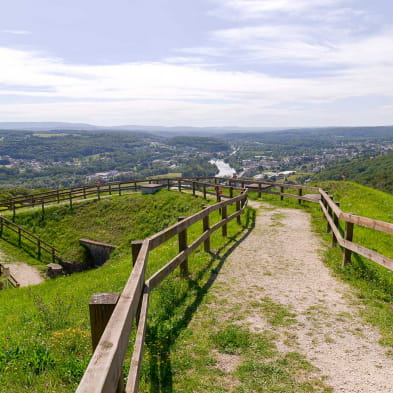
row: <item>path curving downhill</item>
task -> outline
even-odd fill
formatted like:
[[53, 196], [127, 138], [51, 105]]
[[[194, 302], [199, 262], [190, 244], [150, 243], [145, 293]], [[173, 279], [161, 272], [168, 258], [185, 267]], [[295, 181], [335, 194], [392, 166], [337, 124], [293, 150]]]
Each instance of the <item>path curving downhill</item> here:
[[[256, 227], [250, 234], [233, 252], [223, 266], [215, 282], [230, 304], [240, 304], [248, 311], [244, 320], [240, 322], [256, 332], [274, 328], [277, 334], [276, 344], [281, 353], [296, 351], [303, 354], [312, 365], [317, 369], [316, 373], [337, 393], [393, 393], [393, 360], [384, 353], [388, 350], [378, 343], [380, 336], [376, 329], [364, 322], [359, 315], [362, 306], [358, 305], [352, 289], [333, 275], [321, 260], [320, 252], [324, 247], [321, 241], [312, 230], [309, 214], [301, 210], [273, 207], [265, 203], [251, 202], [252, 207], [257, 208]], [[280, 305], [288, 309], [293, 314], [293, 323], [287, 326], [272, 326], [265, 308], [255, 308], [256, 302]]]

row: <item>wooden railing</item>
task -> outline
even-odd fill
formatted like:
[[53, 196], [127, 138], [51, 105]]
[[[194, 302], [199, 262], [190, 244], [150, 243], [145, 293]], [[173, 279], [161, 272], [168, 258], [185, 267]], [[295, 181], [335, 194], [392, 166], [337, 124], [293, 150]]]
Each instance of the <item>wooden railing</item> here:
[[21, 196], [0, 200], [0, 210], [12, 210], [15, 217], [15, 211], [20, 208], [41, 206], [43, 210], [46, 204], [58, 203], [68, 201], [71, 207], [74, 200], [86, 199], [90, 197], [95, 197], [99, 199], [104, 195], [111, 195], [116, 194], [121, 195], [126, 191], [137, 191], [143, 184], [152, 183], [158, 183], [169, 189], [175, 187], [180, 191], [185, 187], [192, 188], [195, 194], [196, 188], [205, 190], [205, 194], [209, 188], [215, 189], [217, 194], [219, 191], [219, 186], [215, 185], [210, 182], [206, 182], [205, 185], [197, 178], [162, 178], [153, 179], [142, 179], [104, 183], [97, 185], [88, 185], [44, 192], [37, 193], [25, 196]]
[[0, 215], [0, 238], [4, 237], [3, 236], [3, 232], [5, 228], [13, 232], [17, 235], [17, 241], [19, 248], [22, 244], [22, 239], [23, 239], [32, 244], [36, 251], [37, 258], [40, 260], [42, 252], [46, 252], [52, 258], [52, 262], [61, 261], [61, 258], [59, 254], [59, 250], [52, 245], [42, 239], [34, 234], [28, 231], [22, 227], [16, 224], [12, 221]]
[[7, 286], [8, 288], [8, 283], [15, 288], [21, 287], [20, 286], [20, 284], [16, 279], [10, 272], [10, 269], [5, 267], [3, 264], [0, 264], [0, 276], [3, 276], [7, 282]]
[[[186, 218], [143, 241], [133, 243], [133, 251], [134, 267], [127, 283], [120, 297], [113, 297], [116, 301], [116, 305], [99, 340], [92, 338], [98, 343], [88, 367], [77, 390], [78, 393], [113, 392], [124, 390], [118, 386], [121, 379], [124, 359], [128, 345], [132, 326], [135, 318], [139, 321], [136, 335], [136, 339], [127, 381], [126, 392], [138, 392], [139, 378], [146, 327], [147, 315], [150, 293], [155, 288], [172, 272], [180, 266], [182, 276], [186, 276], [188, 272], [188, 258], [200, 245], [204, 244], [204, 250], [210, 252], [210, 236], [221, 227], [223, 236], [227, 235], [227, 224], [236, 218], [240, 224], [240, 215], [244, 212], [247, 202], [247, 191], [243, 189], [242, 194], [207, 207], [193, 215]], [[163, 267], [146, 280], [145, 275], [149, 253], [156, 248], [175, 236], [179, 239], [179, 253]], [[195, 240], [191, 244], [187, 244], [187, 228], [198, 222], [203, 222], [203, 233]], [[216, 211], [221, 211], [221, 220], [210, 227], [209, 216]], [[235, 205], [235, 212], [228, 216], [227, 209], [231, 205]], [[92, 326], [95, 335], [99, 333], [96, 327]], [[98, 304], [95, 299], [92, 309]], [[203, 187], [203, 182], [198, 185]], [[97, 320], [94, 316], [91, 320]], [[194, 181], [196, 187], [198, 182]]]

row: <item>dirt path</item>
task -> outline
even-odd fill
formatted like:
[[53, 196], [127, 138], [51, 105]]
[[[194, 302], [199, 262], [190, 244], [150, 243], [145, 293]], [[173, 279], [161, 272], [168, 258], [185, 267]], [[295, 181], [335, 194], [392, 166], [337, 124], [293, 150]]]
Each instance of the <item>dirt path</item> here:
[[40, 284], [44, 280], [37, 269], [27, 264], [19, 262], [15, 262], [17, 263], [5, 264], [3, 266], [10, 268], [11, 275], [17, 280], [21, 287]]
[[5, 257], [0, 251], [0, 262], [4, 266], [9, 268], [12, 276], [17, 280], [21, 287], [25, 287], [26, 286], [39, 284], [44, 281], [44, 280], [39, 271], [35, 268], [25, 263], [19, 262], [8, 263], [4, 263]]
[[[360, 307], [348, 286], [334, 277], [322, 262], [319, 251], [323, 247], [320, 240], [312, 231], [309, 215], [303, 211], [294, 209], [274, 208], [266, 204], [261, 205], [254, 202], [253, 207], [259, 208], [255, 228], [243, 243], [239, 245], [225, 263], [217, 278], [216, 283], [221, 296], [225, 296], [229, 304], [242, 304], [242, 309], [247, 310], [244, 320], [239, 323], [248, 325], [251, 330], [260, 331], [274, 328], [277, 334], [276, 345], [281, 352], [296, 351], [305, 355], [308, 361], [319, 369], [317, 373], [334, 392], [357, 393], [386, 393], [393, 392], [393, 360], [384, 353], [388, 350], [378, 344], [379, 334], [372, 327], [365, 324], [359, 317]], [[293, 323], [286, 326], [272, 326], [269, 316], [271, 305], [277, 308], [285, 308], [290, 312]], [[259, 301], [261, 308], [254, 308]]]

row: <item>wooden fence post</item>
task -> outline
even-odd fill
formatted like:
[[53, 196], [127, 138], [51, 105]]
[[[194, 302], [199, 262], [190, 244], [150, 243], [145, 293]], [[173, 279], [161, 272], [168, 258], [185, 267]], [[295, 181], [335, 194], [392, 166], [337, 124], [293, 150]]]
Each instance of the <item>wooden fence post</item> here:
[[[338, 216], [333, 212], [332, 215], [333, 215], [333, 219], [335, 227], [338, 228], [339, 222]], [[337, 243], [337, 239], [333, 231], [332, 234], [332, 247], [336, 246]], [[336, 204], [339, 208], [340, 204], [339, 201], [338, 203], [337, 201]]]
[[[241, 210], [241, 203], [240, 201], [236, 201], [236, 209], [237, 211]], [[237, 217], [237, 224], [240, 225], [241, 225], [241, 220], [240, 213]]]
[[[282, 185], [280, 188], [280, 193], [283, 194], [284, 192], [284, 188]], [[280, 195], [280, 200], [283, 201], [284, 197], [283, 195]]]
[[[134, 183], [135, 191], [137, 191], [137, 182], [135, 181]], [[149, 180], [149, 184], [152, 184], [150, 182]]]
[[203, 198], [206, 199], [206, 184], [203, 184]]
[[83, 198], [86, 199], [86, 187], [83, 187]]
[[41, 203], [42, 217], [44, 217], [45, 213], [44, 201], [42, 198]]
[[[333, 211], [329, 204], [327, 207], [327, 210], [330, 217], [333, 217]], [[329, 221], [327, 221], [327, 225], [326, 230], [327, 233], [330, 233], [332, 229], [331, 228], [330, 223], [329, 225]]]
[[132, 260], [132, 265], [135, 266], [139, 253], [143, 243], [143, 241], [137, 240], [131, 242]]
[[[204, 217], [203, 218], [203, 232], [205, 232], [209, 230], [210, 228], [209, 218], [209, 214], [208, 214]], [[209, 253], [210, 251], [210, 235], [204, 242], [204, 251]], [[207, 208], [205, 207], [207, 206], [202, 206], [203, 209]]]
[[196, 185], [195, 181], [192, 181], [192, 192], [193, 196], [195, 196], [196, 190]]
[[40, 261], [41, 257], [41, 241], [39, 238], [37, 241], [37, 257]]
[[[300, 188], [298, 191], [298, 196], [301, 197], [302, 197], [303, 193], [303, 190]], [[298, 204], [301, 205], [302, 201], [301, 199], [298, 199]]]
[[[183, 250], [187, 249], [187, 229], [185, 229], [178, 234], [179, 252], [183, 251]], [[189, 273], [188, 266], [188, 258], [186, 258], [180, 265], [180, 271], [181, 277], [187, 277]], [[178, 217], [178, 223], [186, 218], [185, 216], [182, 216]]]
[[[93, 352], [96, 348], [108, 322], [112, 314], [119, 299], [119, 293], [100, 293], [98, 294], [94, 294], [90, 300], [89, 305], [90, 319], [91, 333]], [[121, 372], [116, 393], [120, 393], [124, 392], [124, 385], [123, 376]]]
[[181, 180], [178, 180], [178, 190], [180, 193], [182, 189], [181, 186]]
[[98, 200], [100, 200], [100, 187], [98, 184], [97, 188], [97, 192]]
[[118, 188], [119, 196], [121, 196], [121, 182], [118, 183]]
[[60, 193], [58, 189], [57, 190], [57, 202], [59, 205], [60, 201]]
[[69, 198], [70, 208], [72, 209], [73, 208], [72, 201], [72, 191], [70, 191], [69, 194]]
[[[352, 241], [353, 237], [353, 234], [354, 224], [349, 222], [346, 222], [345, 227], [345, 240], [350, 241]], [[344, 250], [342, 264], [343, 267], [347, 264], [351, 262], [351, 250], [344, 248]]]
[[261, 198], [262, 193], [261, 190], [261, 183], [258, 183], [258, 198]]
[[12, 202], [12, 206], [13, 214], [12, 221], [13, 221], [15, 220], [16, 210], [15, 206], [15, 202]]
[[171, 180], [167, 179], [167, 189], [169, 192], [170, 188], [170, 181]]
[[18, 227], [18, 245], [20, 248], [21, 244], [21, 229], [22, 228]]
[[108, 186], [109, 195], [112, 195], [112, 186], [110, 183]]
[[[221, 210], [221, 214], [222, 220], [226, 219], [227, 217], [227, 206], [223, 206]], [[227, 224], [224, 224], [222, 227], [222, 236], [225, 237], [227, 236]]]
[[229, 189], [229, 194], [230, 198], [233, 198], [233, 186], [230, 186]]

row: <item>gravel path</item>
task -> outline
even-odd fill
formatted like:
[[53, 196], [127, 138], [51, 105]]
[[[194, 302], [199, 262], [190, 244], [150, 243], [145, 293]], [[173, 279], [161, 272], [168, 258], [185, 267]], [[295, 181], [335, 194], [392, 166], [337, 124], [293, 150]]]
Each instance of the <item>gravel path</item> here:
[[35, 268], [27, 264], [19, 262], [15, 262], [17, 263], [5, 264], [3, 266], [10, 268], [10, 272], [13, 277], [17, 280], [21, 287], [33, 285], [41, 284], [44, 280], [39, 271]]
[[21, 287], [23, 287], [31, 285], [35, 285], [39, 284], [45, 280], [41, 275], [39, 271], [35, 268], [25, 263], [19, 262], [8, 263], [4, 263], [4, 256], [0, 251], [0, 263], [2, 263], [4, 267], [8, 267], [12, 276], [17, 280]]
[[296, 351], [304, 354], [309, 361], [320, 370], [317, 374], [324, 376], [325, 383], [337, 393], [393, 393], [393, 360], [384, 353], [388, 350], [378, 344], [379, 334], [374, 328], [364, 323], [359, 316], [360, 308], [349, 286], [335, 278], [321, 261], [320, 251], [323, 247], [321, 241], [312, 231], [309, 215], [304, 211], [295, 209], [273, 208], [269, 205], [253, 202], [252, 205], [258, 209], [255, 229], [234, 251], [224, 265], [217, 278], [217, 284], [226, 291], [225, 296], [232, 304], [241, 302], [248, 311], [246, 322], [251, 329], [258, 331], [272, 328], [262, 310], [253, 308], [251, 303], [268, 298], [275, 303], [282, 305], [294, 313], [295, 323], [289, 326], [276, 328], [278, 349], [283, 352]]

